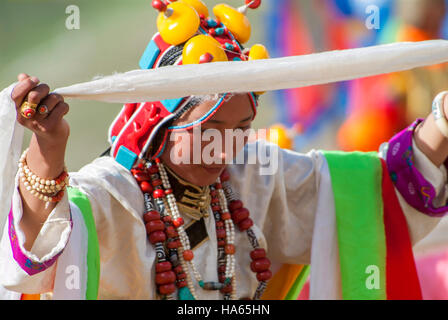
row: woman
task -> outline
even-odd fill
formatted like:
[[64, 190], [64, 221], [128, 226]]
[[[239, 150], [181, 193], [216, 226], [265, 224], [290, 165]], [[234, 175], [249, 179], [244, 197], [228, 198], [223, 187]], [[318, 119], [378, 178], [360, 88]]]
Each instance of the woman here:
[[[10, 94], [9, 104], [16, 106], [18, 122], [33, 132], [29, 148], [21, 158], [11, 213], [1, 242], [0, 265], [0, 283], [9, 292], [36, 294], [52, 292], [54, 298], [65, 299], [97, 298], [104, 299], [231, 299], [260, 298], [274, 272], [283, 264], [313, 264], [311, 298], [342, 298], [341, 285], [338, 281], [338, 263], [334, 258], [338, 249], [334, 231], [335, 210], [332, 203], [332, 182], [327, 158], [320, 151], [302, 155], [261, 143], [246, 145], [248, 155], [256, 154], [257, 148], [264, 148], [276, 163], [275, 171], [262, 175], [263, 162], [258, 155], [254, 164], [228, 164], [242, 148], [243, 144], [210, 153], [211, 161], [195, 161], [194, 134], [196, 127], [221, 133], [223, 147], [235, 141], [224, 133], [249, 130], [256, 111], [257, 94], [223, 95], [201, 99], [195, 97], [157, 102], [126, 105], [110, 128], [111, 151], [108, 156], [99, 158], [76, 173], [69, 173], [69, 198], [63, 159], [70, 128], [64, 117], [70, 108], [60, 95], [49, 93], [51, 89], [36, 78], [21, 73], [18, 84], [3, 93]], [[200, 18], [200, 31], [212, 36], [195, 42], [197, 25], [192, 35], [179, 30], [168, 36], [160, 26], [141, 61], [143, 69], [182, 63], [191, 58], [195, 63], [211, 63], [222, 53], [207, 45], [209, 38], [215, 38], [227, 50], [223, 59], [246, 58], [247, 54], [239, 45], [246, 40], [245, 33], [206, 18], [209, 13], [200, 1], [182, 0], [168, 6], [156, 0], [152, 4], [161, 12], [160, 19], [165, 23], [179, 11], [194, 9]], [[447, 211], [445, 194], [446, 174], [443, 164], [448, 156], [448, 142], [431, 114], [424, 123], [420, 122], [405, 133], [412, 138], [406, 147], [408, 157], [436, 191], [425, 213], [433, 216]], [[428, 216], [400, 190], [399, 201], [409, 228], [411, 242], [416, 243], [437, 225], [438, 219]], [[215, 141], [202, 139], [200, 154]], [[444, 97], [443, 111], [448, 112], [448, 97]], [[259, 1], [246, 1], [249, 6], [259, 6]]]

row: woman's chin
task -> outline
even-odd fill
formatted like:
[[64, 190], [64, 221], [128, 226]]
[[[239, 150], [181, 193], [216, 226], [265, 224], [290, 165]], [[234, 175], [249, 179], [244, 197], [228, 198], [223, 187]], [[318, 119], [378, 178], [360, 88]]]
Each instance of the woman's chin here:
[[215, 184], [217, 180], [220, 176], [222, 172], [222, 170], [209, 170], [202, 168], [197, 168], [200, 170], [194, 170], [195, 173], [191, 172], [188, 179], [186, 180], [193, 184], [202, 187], [209, 186]]

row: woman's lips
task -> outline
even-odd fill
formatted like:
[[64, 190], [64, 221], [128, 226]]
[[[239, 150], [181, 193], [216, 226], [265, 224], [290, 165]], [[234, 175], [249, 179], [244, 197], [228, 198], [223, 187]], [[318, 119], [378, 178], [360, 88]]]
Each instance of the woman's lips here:
[[222, 167], [207, 167], [203, 166], [202, 168], [210, 174], [217, 175], [221, 174], [221, 172], [222, 172], [224, 168]]

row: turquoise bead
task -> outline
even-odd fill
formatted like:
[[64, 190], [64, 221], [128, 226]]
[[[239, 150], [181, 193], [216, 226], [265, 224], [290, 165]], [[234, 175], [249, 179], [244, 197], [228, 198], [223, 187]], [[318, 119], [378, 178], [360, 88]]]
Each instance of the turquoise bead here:
[[179, 300], [195, 300], [195, 299], [188, 287], [183, 287], [178, 290], [178, 294]]
[[216, 29], [215, 30], [215, 31], [217, 35], [223, 35], [225, 31], [224, 28], [218, 28]]

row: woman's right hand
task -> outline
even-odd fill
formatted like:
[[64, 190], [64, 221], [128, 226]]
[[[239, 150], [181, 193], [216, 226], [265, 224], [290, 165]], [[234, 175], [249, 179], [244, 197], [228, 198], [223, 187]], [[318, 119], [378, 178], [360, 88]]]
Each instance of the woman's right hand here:
[[[19, 82], [13, 90], [11, 96], [16, 105], [17, 115], [17, 120], [19, 123], [33, 132], [41, 143], [51, 145], [66, 143], [70, 132], [68, 123], [62, 118], [69, 112], [69, 105], [65, 103], [63, 97], [58, 94], [49, 94], [51, 88], [46, 84], [39, 84], [39, 79], [23, 73], [18, 75]], [[45, 106], [43, 109], [48, 111], [42, 115], [37, 109], [34, 116], [29, 119], [25, 118], [21, 113], [21, 107], [26, 98], [29, 103], [36, 104], [40, 107]]]
[[[45, 84], [39, 84], [39, 80], [35, 77], [31, 77], [26, 74], [20, 74], [18, 77], [19, 82], [13, 90], [11, 97], [14, 101], [16, 105], [17, 115], [17, 121], [26, 128], [30, 129], [33, 133], [26, 157], [26, 163], [29, 168], [36, 176], [46, 179], [54, 179], [60, 175], [64, 170], [65, 164], [65, 151], [69, 135], [69, 125], [63, 116], [70, 110], [68, 104], [64, 102], [63, 97], [57, 94], [49, 94], [50, 90], [49, 86]], [[43, 224], [56, 203], [52, 203], [48, 205], [43, 201], [37, 198], [28, 191], [23, 182], [19, 181], [19, 188], [22, 201], [23, 213], [20, 225], [26, 237], [25, 248], [30, 250]], [[21, 113], [21, 108], [24, 101], [38, 105], [35, 115], [27, 120]], [[48, 109], [48, 112], [40, 113], [39, 109], [45, 106], [42, 110]]]

